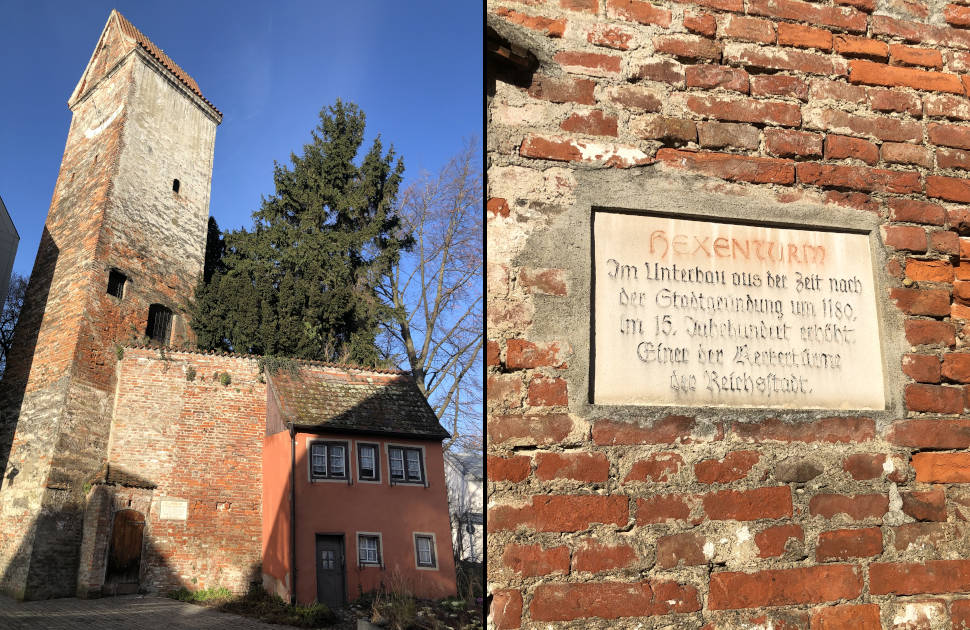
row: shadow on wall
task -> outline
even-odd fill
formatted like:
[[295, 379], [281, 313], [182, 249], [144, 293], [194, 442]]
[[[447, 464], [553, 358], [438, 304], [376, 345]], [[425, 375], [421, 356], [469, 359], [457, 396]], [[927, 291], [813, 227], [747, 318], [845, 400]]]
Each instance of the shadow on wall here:
[[[167, 554], [177, 550], [162, 548], [153, 537], [151, 511], [154, 487], [151, 482], [132, 474], [108, 470], [107, 465], [80, 498], [66, 490], [47, 489], [46, 505], [58, 504], [50, 493], [61, 492], [60, 509], [45, 512], [35, 519], [26, 536], [0, 577], [0, 585], [6, 593], [21, 601], [75, 596], [92, 598], [137, 593], [163, 594], [183, 587], [192, 590], [224, 585], [218, 584], [201, 584], [192, 576], [182, 577], [167, 562]], [[252, 564], [246, 570], [246, 583], [251, 587], [261, 581], [261, 566]], [[44, 543], [56, 539], [56, 544]]]
[[59, 255], [59, 249], [45, 225], [42, 235], [35, 264], [29, 281], [20, 316], [15, 329], [14, 341], [0, 385], [0, 469], [10, 480], [18, 471], [6, 471], [10, 451], [34, 355], [34, 350], [46, 308], [54, 273]]

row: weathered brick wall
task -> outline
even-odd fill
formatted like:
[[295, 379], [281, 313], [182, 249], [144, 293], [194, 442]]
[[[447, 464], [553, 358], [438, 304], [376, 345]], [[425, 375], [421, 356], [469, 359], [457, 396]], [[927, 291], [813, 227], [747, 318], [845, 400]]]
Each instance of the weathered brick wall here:
[[[145, 552], [142, 563], [142, 587], [155, 591], [185, 586], [192, 589], [222, 586], [244, 593], [251, 582], [260, 582], [261, 531], [262, 453], [266, 415], [266, 387], [255, 359], [204, 354], [127, 348], [118, 369], [118, 385], [107, 464], [155, 484], [145, 527]], [[166, 499], [188, 501], [187, 520], [160, 519], [159, 506]], [[232, 383], [223, 386], [219, 374], [229, 372]], [[192, 380], [189, 368], [196, 370]]]
[[[73, 595], [76, 583], [83, 508], [82, 485], [103, 463], [108, 440], [117, 346], [144, 336], [150, 304], [161, 303], [174, 310], [172, 344], [193, 340], [184, 320], [184, 307], [202, 270], [215, 130], [221, 116], [178, 81], [153, 56], [121, 37], [119, 17], [113, 13], [79, 86], [69, 102], [73, 115], [66, 147], [9, 362], [0, 391], [0, 464], [5, 470], [0, 501], [0, 588], [26, 598]], [[107, 294], [108, 273], [115, 267], [128, 277], [122, 299]], [[184, 182], [178, 194], [172, 191], [173, 178]]]
[[[18, 596], [70, 594], [75, 576], [59, 576], [56, 581], [42, 569], [29, 575], [31, 565], [40, 566], [33, 542], [38, 535], [73, 540], [77, 533], [77, 496], [73, 497], [60, 478], [49, 488], [53, 460], [60, 458], [82, 458], [90, 450], [102, 452], [107, 438], [107, 423], [89, 423], [80, 428], [82, 448], [59, 449], [64, 434], [61, 426], [69, 400], [79, 407], [94, 407], [105, 396], [76, 378], [79, 372], [90, 372], [90, 366], [76, 364], [84, 310], [93, 273], [92, 258], [104, 220], [111, 179], [116, 174], [125, 117], [120, 114], [111, 118], [99, 109], [106, 102], [124, 102], [130, 86], [131, 68], [124, 66], [99, 85], [100, 105], [91, 98], [77, 105], [68, 135], [63, 161], [27, 291], [24, 309], [2, 385], [5, 436], [0, 441], [0, 459], [6, 468], [0, 498], [0, 564], [3, 574], [0, 584]], [[61, 558], [57, 566], [71, 570], [70, 550], [56, 544], [53, 553]], [[41, 517], [40, 506], [49, 502], [69, 507], [50, 509]], [[98, 136], [88, 136], [85, 130], [102, 127]], [[68, 398], [72, 387], [78, 395]]]
[[[970, 289], [970, 212], [970, 100], [970, 9], [958, 4], [889, 0], [706, 0], [654, 3], [636, 0], [495, 0], [488, 3], [488, 21], [502, 49], [489, 56], [496, 80], [488, 85], [488, 570], [494, 628], [970, 627], [970, 544], [967, 537], [970, 423], [962, 418], [968, 405]], [[795, 205], [877, 221], [884, 268], [878, 270], [884, 344], [903, 355], [889, 367], [890, 407], [881, 413], [822, 412], [797, 414], [692, 408], [654, 410], [645, 406], [613, 418], [588, 403], [589, 208], [624, 186], [626, 199], [687, 189], [732, 202]], [[509, 54], [524, 61], [516, 71], [500, 61]]]

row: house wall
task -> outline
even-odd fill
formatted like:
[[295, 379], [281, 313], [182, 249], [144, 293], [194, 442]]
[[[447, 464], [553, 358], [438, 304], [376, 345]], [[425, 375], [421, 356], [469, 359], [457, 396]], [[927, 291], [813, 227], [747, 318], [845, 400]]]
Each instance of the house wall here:
[[[445, 456], [445, 471], [448, 487], [452, 524], [452, 543], [455, 548], [461, 547], [460, 559], [483, 562], [483, 553], [484, 531], [481, 523], [483, 515], [483, 483], [470, 472], [464, 472], [460, 462]], [[472, 519], [473, 532], [467, 532], [467, 526]], [[465, 522], [459, 523], [459, 518]]]
[[263, 476], [262, 499], [263, 510], [262, 529], [262, 563], [263, 585], [266, 590], [288, 600], [291, 592], [291, 521], [290, 480], [291, 444], [289, 432], [283, 431], [265, 437], [263, 448]]
[[[346, 597], [351, 601], [363, 593], [377, 589], [383, 584], [387, 588], [406, 588], [419, 597], [444, 597], [456, 593], [456, 581], [449, 522], [441, 442], [363, 437], [341, 434], [311, 435], [299, 433], [296, 437], [296, 541], [297, 599], [303, 604], [317, 599], [315, 555], [316, 534], [344, 534], [346, 569]], [[357, 482], [356, 451], [350, 459], [351, 481], [309, 481], [307, 442], [315, 439], [347, 441], [352, 445], [358, 441], [380, 444], [381, 453], [381, 483]], [[385, 445], [389, 443], [424, 447], [427, 486], [406, 484], [390, 485]], [[356, 543], [357, 532], [379, 532], [382, 537], [383, 567], [358, 567]], [[429, 532], [435, 534], [438, 570], [416, 569], [413, 532]], [[289, 435], [282, 433], [267, 439], [267, 443], [282, 454], [284, 447], [281, 435], [286, 437], [286, 461], [289, 462]], [[266, 520], [274, 522], [285, 517], [283, 509], [267, 503], [264, 507]], [[279, 531], [279, 527], [264, 525], [264, 532], [268, 526]]]
[[[637, 0], [489, 1], [487, 21], [519, 52], [529, 49], [536, 58], [534, 73], [499, 71], [489, 88], [487, 167], [488, 570], [493, 628], [528, 628], [963, 627], [970, 622], [968, 510], [968, 369], [968, 171], [970, 36], [965, 8], [954, 4], [881, 0], [644, 2]], [[730, 207], [738, 218], [815, 224], [826, 219], [869, 231], [876, 276], [879, 332], [885, 360], [887, 408], [871, 412], [844, 410], [719, 409], [701, 406], [604, 407], [590, 403], [590, 213], [593, 206], [715, 215]], [[846, 389], [871, 373], [844, 374]]]
[[[255, 359], [143, 348], [127, 348], [118, 368], [118, 381], [107, 464], [155, 484], [150, 509], [146, 516], [142, 586], [154, 592], [183, 587], [194, 589], [222, 586], [240, 593], [261, 579], [263, 457], [266, 387]], [[162, 519], [160, 512], [163, 501], [186, 501], [186, 520]], [[223, 386], [219, 375], [229, 372], [232, 383]], [[190, 380], [189, 367], [196, 371]]]

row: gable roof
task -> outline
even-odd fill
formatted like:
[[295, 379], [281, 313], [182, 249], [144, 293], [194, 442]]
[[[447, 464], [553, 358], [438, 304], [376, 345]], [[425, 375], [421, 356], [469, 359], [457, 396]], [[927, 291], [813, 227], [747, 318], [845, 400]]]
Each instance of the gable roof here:
[[[163, 50], [156, 45], [119, 12], [115, 9], [110, 14], [101, 38], [102, 39], [114, 20], [130, 47], [126, 48], [126, 51], [136, 47], [141, 48], [160, 63], [165, 68], [182, 84], [199, 97], [221, 117], [222, 112], [211, 103], [202, 93], [195, 79], [174, 62]], [[71, 100], [80, 96], [77, 90]], [[91, 61], [93, 61], [98, 52], [97, 47]], [[85, 77], [82, 77], [80, 88], [85, 82]]]
[[340, 369], [322, 366], [302, 367], [296, 374], [283, 371], [268, 375], [268, 381], [277, 399], [284, 422], [290, 422], [302, 430], [345, 431], [395, 435], [426, 439], [443, 439], [449, 437], [412, 378], [404, 374], [392, 374], [362, 369]]

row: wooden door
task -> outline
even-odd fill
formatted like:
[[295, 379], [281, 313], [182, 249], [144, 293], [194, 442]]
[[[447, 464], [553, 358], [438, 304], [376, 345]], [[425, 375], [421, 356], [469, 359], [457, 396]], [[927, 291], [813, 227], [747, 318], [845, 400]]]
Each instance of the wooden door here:
[[343, 607], [345, 598], [345, 564], [343, 535], [316, 535], [316, 544], [317, 600], [326, 604], [333, 609]]
[[144, 518], [142, 514], [134, 510], [123, 510], [117, 512], [114, 519], [106, 575], [106, 591], [117, 594], [134, 593], [138, 590], [144, 523]]

